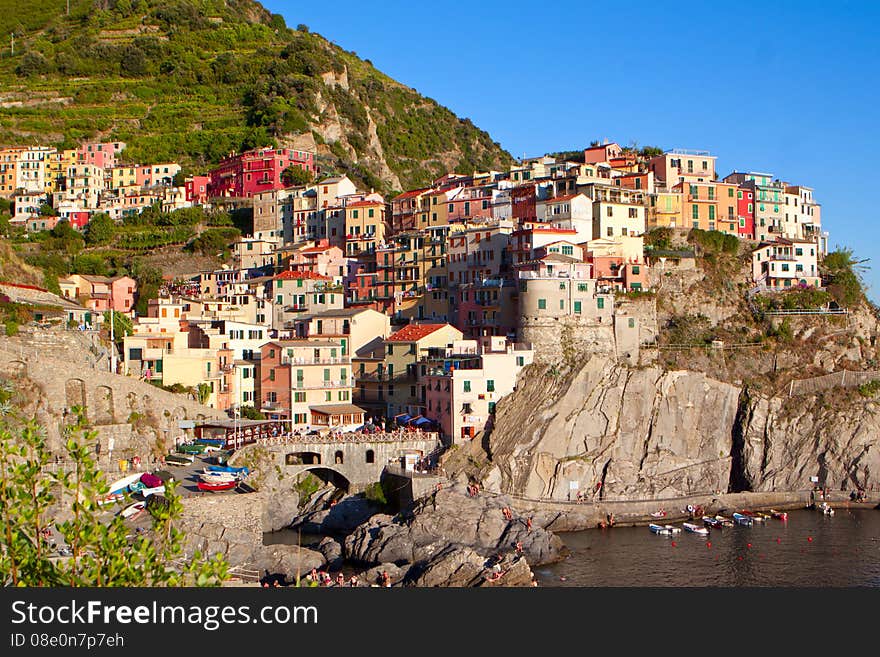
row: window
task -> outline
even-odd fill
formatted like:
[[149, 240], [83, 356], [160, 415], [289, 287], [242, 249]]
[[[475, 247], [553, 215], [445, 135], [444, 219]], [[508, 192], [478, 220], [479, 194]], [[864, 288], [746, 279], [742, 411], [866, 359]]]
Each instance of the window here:
[[326, 367], [323, 371], [323, 379], [326, 383], [330, 381], [330, 369]]
[[469, 380], [465, 380], [464, 382], [463, 380], [463, 391], [466, 392], [471, 392], [471, 383]]
[[470, 403], [463, 403], [462, 408], [462, 413], [467, 414], [471, 414], [472, 412], [472, 408]]
[[692, 198], [698, 198], [698, 189], [696, 185], [692, 184], [690, 185], [689, 186], [689, 193]]
[[325, 391], [325, 401], [329, 402], [332, 401], [332, 392], [330, 391]]
[[523, 367], [524, 365], [524, 357], [520, 356], [516, 357], [516, 363], [518, 367]]
[[542, 310], [546, 309], [546, 299], [538, 299], [538, 310]]
[[565, 284], [564, 282], [560, 282], [559, 287], [560, 290], [564, 290], [566, 289]]
[[374, 209], [369, 209], [368, 212], [368, 218], [373, 218], [374, 216]]
[[560, 310], [564, 310], [565, 306], [565, 302], [562, 298], [561, 300], [560, 298], [559, 305]]
[[782, 271], [786, 272], [789, 271], [789, 264], [785, 263], [784, 262], [781, 266]]
[[566, 245], [562, 245], [562, 254], [565, 255], [572, 256], [573, 254], [573, 246]]
[[636, 208], [629, 208], [628, 213], [629, 218], [638, 218], [638, 209]]
[[600, 310], [604, 309], [604, 305], [605, 299], [602, 297], [598, 297], [597, 300], [597, 308]]
[[801, 248], [796, 248], [795, 251], [795, 255], [798, 256], [802, 256], [803, 254], [803, 249]]
[[613, 208], [610, 206], [608, 206], [606, 210], [606, 214], [608, 217], [612, 217], [613, 215]]
[[697, 220], [699, 219], [699, 209], [697, 205], [696, 204], [692, 204], [692, 219]]
[[607, 235], [608, 237], [612, 237], [613, 235], [613, 228], [612, 226], [608, 226], [607, 229]]
[[638, 265], [633, 265], [632, 268], [632, 272], [634, 275], [638, 275], [640, 272], [640, 266]]
[[273, 368], [269, 370], [269, 380], [271, 381], [275, 381], [275, 372], [274, 368]]
[[574, 313], [577, 314], [581, 314], [582, 312], [582, 302], [580, 301], [574, 301]]
[[715, 206], [709, 206], [709, 220], [714, 222], [715, 218], [715, 210], [716, 210]]
[[748, 205], [748, 212], [750, 215], [753, 211], [753, 205], [754, 204], [750, 203]]
[[496, 402], [489, 402], [488, 405], [488, 411], [490, 414], [494, 414], [496, 405]]
[[635, 319], [633, 318], [629, 318], [628, 321], [628, 327], [632, 329], [633, 328], [635, 328]]
[[294, 402], [297, 403], [302, 403], [306, 402], [306, 393], [304, 392], [294, 392]]
[[393, 355], [394, 351], [394, 345], [392, 344], [388, 344], [387, 347], [387, 351], [388, 355]]
[[[734, 192], [733, 188], [728, 188], [728, 197], [732, 198], [734, 196]], [[741, 194], [740, 192], [740, 196], [741, 198]]]

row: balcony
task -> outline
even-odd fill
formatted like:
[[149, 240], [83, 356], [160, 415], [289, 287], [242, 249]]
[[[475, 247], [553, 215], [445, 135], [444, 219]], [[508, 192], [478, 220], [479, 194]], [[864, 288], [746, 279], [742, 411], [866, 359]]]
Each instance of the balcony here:
[[347, 379], [345, 380], [326, 380], [322, 381], [317, 384], [307, 384], [303, 381], [297, 380], [292, 387], [293, 390], [320, 390], [340, 388], [350, 388], [354, 386], [354, 379]]
[[306, 358], [294, 357], [283, 355], [281, 361], [281, 365], [346, 365], [350, 364], [350, 357], [346, 356], [333, 358]]
[[281, 410], [283, 406], [279, 402], [275, 401], [266, 401], [262, 403], [262, 410], [274, 411]]
[[521, 280], [558, 279], [589, 280], [589, 275], [585, 272], [557, 271], [559, 272], [522, 270], [518, 272], [518, 278]]

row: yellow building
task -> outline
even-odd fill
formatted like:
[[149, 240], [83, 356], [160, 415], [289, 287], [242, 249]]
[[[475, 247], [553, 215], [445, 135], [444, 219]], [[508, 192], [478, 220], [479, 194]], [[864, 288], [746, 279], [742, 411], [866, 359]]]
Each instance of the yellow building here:
[[68, 169], [77, 163], [77, 152], [75, 149], [59, 150], [51, 155], [46, 164], [46, 194], [52, 194], [62, 191], [65, 185]]
[[659, 192], [649, 196], [649, 201], [647, 225], [648, 230], [656, 228], [682, 228], [682, 197], [681, 193], [675, 192]]
[[109, 189], [117, 190], [121, 188], [137, 186], [137, 174], [138, 166], [126, 165], [113, 167], [109, 172]]
[[385, 242], [386, 214], [386, 206], [383, 200], [365, 200], [351, 203], [345, 207], [345, 255], [354, 256], [363, 252], [374, 252], [377, 245]]

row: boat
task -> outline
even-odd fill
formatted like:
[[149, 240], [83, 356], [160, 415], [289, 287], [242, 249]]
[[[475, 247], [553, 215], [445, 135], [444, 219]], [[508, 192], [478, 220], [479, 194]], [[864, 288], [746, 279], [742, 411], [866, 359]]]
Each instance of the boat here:
[[719, 521], [723, 527], [732, 527], [735, 523], [733, 519], [722, 515], [715, 515], [715, 519]]
[[768, 514], [756, 511], [750, 510], [743, 510], [741, 514], [751, 517], [756, 522], [767, 522], [765, 521], [771, 517]]
[[825, 515], [834, 516], [834, 509], [826, 502], [824, 502], [817, 508]]
[[140, 501], [142, 502], [136, 502], [121, 510], [116, 514], [126, 519], [131, 518], [137, 515], [141, 512], [145, 510], [146, 502]]
[[183, 454], [203, 454], [206, 450], [207, 446], [202, 444], [185, 443], [177, 446], [177, 452]]
[[659, 510], [659, 511], [651, 513], [651, 517], [659, 519], [665, 517], [667, 514], [665, 510]]
[[194, 443], [199, 444], [211, 445], [222, 448], [225, 444], [225, 439], [221, 438], [216, 438], [202, 437], [194, 440]]
[[672, 526], [673, 525], [667, 525], [663, 526], [672, 534], [681, 533], [681, 528]]
[[246, 477], [249, 473], [249, 469], [245, 466], [237, 467], [225, 465], [209, 465], [206, 469], [207, 471], [216, 472], [222, 472], [242, 475]]
[[772, 518], [783, 521], [787, 521], [788, 517], [787, 512], [770, 509], [770, 514]]
[[738, 513], [734, 513], [733, 516], [735, 522], [740, 525], [749, 526], [753, 525], [754, 521], [752, 517], [748, 516]]
[[688, 532], [706, 536], [709, 534], [709, 530], [705, 527], [703, 527], [693, 523], [684, 523], [683, 526], [684, 530]]
[[707, 516], [703, 516], [702, 520], [705, 526], [714, 529], [722, 529], [725, 525], [720, 519], [712, 517]]
[[173, 465], [183, 466], [188, 465], [194, 462], [194, 456], [190, 454], [170, 454], [165, 457], [166, 464]]
[[210, 483], [227, 482], [236, 482], [237, 480], [236, 476], [230, 473], [208, 472], [202, 472], [198, 474], [201, 481]]
[[103, 496], [97, 500], [98, 505], [103, 505], [118, 502], [124, 501], [125, 497], [122, 492], [115, 492]]
[[650, 532], [661, 535], [671, 535], [672, 532], [664, 526], [651, 523], [649, 526]]
[[142, 473], [138, 472], [139, 473], [134, 473], [116, 481], [109, 485], [108, 494], [109, 495], [120, 493], [124, 493], [129, 487], [131, 485], [140, 480]]
[[197, 486], [200, 491], [219, 491], [230, 490], [236, 487], [237, 482], [233, 480], [232, 481], [212, 482], [198, 481]]

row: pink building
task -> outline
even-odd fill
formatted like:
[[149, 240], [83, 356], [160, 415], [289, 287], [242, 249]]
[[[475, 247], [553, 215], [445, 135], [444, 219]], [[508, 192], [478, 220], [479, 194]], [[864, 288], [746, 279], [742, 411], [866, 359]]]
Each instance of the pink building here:
[[180, 165], [173, 163], [162, 163], [164, 164], [142, 165], [136, 167], [136, 184], [141, 187], [168, 186], [172, 185], [174, 177], [180, 170]]
[[593, 164], [605, 162], [609, 162], [614, 158], [620, 157], [622, 153], [621, 147], [615, 143], [610, 143], [602, 145], [587, 148], [584, 150], [585, 164]]
[[208, 197], [208, 186], [210, 182], [210, 176], [192, 176], [185, 181], [186, 196], [186, 200], [195, 204], [203, 204], [207, 203]]
[[348, 273], [348, 259], [344, 255], [342, 249], [337, 246], [330, 246], [326, 240], [321, 240], [318, 245], [294, 252], [287, 263], [290, 270], [303, 272], [308, 271], [332, 278], [346, 277]]
[[448, 223], [461, 222], [478, 217], [488, 219], [492, 218], [492, 191], [490, 187], [466, 187], [456, 196], [448, 201]]
[[64, 280], [60, 281], [63, 289], [71, 291], [69, 295], [78, 300], [87, 308], [95, 312], [103, 312], [111, 310], [126, 314], [130, 314], [134, 306], [137, 289], [137, 284], [135, 280], [126, 276], [112, 278], [101, 276], [74, 274]]
[[106, 169], [116, 166], [116, 156], [125, 148], [126, 144], [121, 142], [113, 142], [111, 143], [87, 143], [82, 145], [77, 151], [77, 160], [79, 164], [87, 164]]
[[282, 181], [282, 173], [289, 167], [297, 167], [315, 174], [314, 153], [286, 148], [274, 149], [268, 147], [239, 154], [231, 154], [209, 173], [208, 197], [226, 197], [249, 198], [260, 192], [282, 189], [286, 186]]

